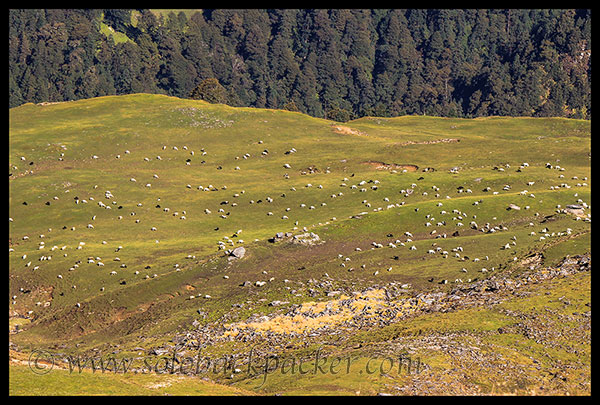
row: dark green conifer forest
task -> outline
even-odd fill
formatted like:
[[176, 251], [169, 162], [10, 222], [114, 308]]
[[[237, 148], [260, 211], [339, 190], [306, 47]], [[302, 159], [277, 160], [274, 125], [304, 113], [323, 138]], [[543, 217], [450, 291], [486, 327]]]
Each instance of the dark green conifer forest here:
[[10, 9], [9, 14], [9, 108], [28, 102], [49, 102], [134, 93], [156, 93], [185, 98], [197, 98], [239, 106], [288, 109], [335, 120], [345, 120], [366, 116], [394, 116], [413, 114], [454, 117], [507, 116], [552, 116], [591, 119], [591, 10], [559, 9], [330, 9], [224, 9], [170, 12], [124, 9]]

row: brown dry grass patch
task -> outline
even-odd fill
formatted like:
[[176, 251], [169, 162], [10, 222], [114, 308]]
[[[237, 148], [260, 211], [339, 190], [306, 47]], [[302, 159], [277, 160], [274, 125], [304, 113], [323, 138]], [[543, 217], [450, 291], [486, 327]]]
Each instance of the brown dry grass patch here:
[[367, 136], [368, 134], [364, 132], [345, 126], [337, 125], [332, 126], [334, 132], [341, 134], [352, 135]]

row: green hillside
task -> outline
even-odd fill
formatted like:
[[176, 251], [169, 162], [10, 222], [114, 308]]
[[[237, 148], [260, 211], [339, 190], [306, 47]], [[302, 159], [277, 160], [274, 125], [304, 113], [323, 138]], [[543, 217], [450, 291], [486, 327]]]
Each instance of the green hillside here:
[[[564, 265], [564, 257], [591, 254], [591, 121], [560, 118], [499, 118], [457, 119], [416, 116], [389, 118], [366, 117], [342, 124], [290, 111], [233, 107], [160, 95], [136, 94], [45, 104], [26, 104], [9, 110], [9, 337], [14, 349], [25, 355], [38, 348], [62, 355], [111, 353], [117, 356], [160, 356], [161, 350], [216, 357], [247, 354], [254, 347], [263, 359], [270, 354], [310, 357], [320, 346], [331, 355], [354, 355], [363, 365], [370, 357], [401, 353], [413, 338], [421, 340], [412, 353], [430, 364], [423, 375], [388, 374], [329, 376], [269, 375], [269, 381], [261, 385], [265, 375], [209, 376], [215, 382], [258, 393], [374, 395], [402, 385], [422, 394], [434, 393], [460, 369], [462, 393], [530, 393], [542, 386], [551, 393], [590, 393], [589, 318], [581, 317], [590, 296], [589, 272], [574, 270], [562, 279], [547, 269]], [[542, 316], [562, 327], [560, 339], [577, 334], [572, 344], [539, 338], [516, 327]], [[499, 287], [497, 302], [478, 290], [487, 281], [515, 280], [514, 295]], [[459, 296], [473, 286], [474, 294], [433, 309], [428, 297]], [[489, 373], [477, 359], [484, 357], [488, 365], [509, 364], [507, 373]], [[11, 387], [11, 394], [27, 394], [27, 383]], [[560, 369], [569, 374], [566, 381], [548, 376]], [[474, 346], [482, 348], [475, 357], [460, 357]], [[232, 249], [245, 247], [243, 258], [232, 257]], [[57, 380], [38, 380], [53, 391]], [[540, 281], [534, 285], [516, 283], [529, 277]], [[425, 347], [424, 335], [439, 343]], [[148, 394], [136, 384], [131, 394]], [[467, 373], [467, 361], [481, 364]], [[554, 303], [570, 299], [569, 308]], [[455, 342], [446, 348], [439, 340]]]

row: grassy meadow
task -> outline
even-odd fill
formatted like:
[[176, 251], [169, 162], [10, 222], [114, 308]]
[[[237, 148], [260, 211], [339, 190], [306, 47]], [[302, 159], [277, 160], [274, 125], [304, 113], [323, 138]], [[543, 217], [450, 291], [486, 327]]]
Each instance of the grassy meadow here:
[[[515, 277], [527, 269], [521, 260], [534, 253], [543, 254], [542, 266], [555, 266], [565, 257], [591, 252], [591, 121], [556, 118], [499, 117], [459, 119], [413, 116], [390, 118], [367, 117], [341, 124], [289, 111], [233, 107], [159, 95], [137, 94], [41, 105], [27, 104], [9, 110], [9, 339], [25, 354], [38, 348], [66, 353], [117, 352], [122, 355], [172, 343], [173, 336], [202, 327], [247, 322], [291, 307], [332, 301], [331, 291], [357, 292], [393, 285], [408, 285], [407, 294], [450, 290], [455, 286], [492, 277]], [[423, 375], [390, 374], [322, 376], [271, 375], [261, 386], [263, 376], [219, 380], [218, 384], [184, 376], [157, 388], [161, 375], [70, 375], [60, 370], [30, 380], [25, 365], [10, 365], [10, 395], [37, 394], [213, 395], [258, 393], [372, 395], [382, 392], [411, 394], [410, 387], [432, 386], [418, 391], [439, 394], [465, 347], [478, 346], [482, 352], [448, 393], [539, 393], [540, 380], [551, 381], [552, 392], [589, 393], [589, 344], [577, 343], [549, 348], [516, 330], [498, 335], [496, 330], [523, 322], [516, 313], [543, 315], [569, 333], [563, 305], [548, 313], [558, 296], [590, 301], [590, 275], [577, 275], [575, 281], [565, 278], [527, 287], [527, 295], [511, 297], [496, 306], [424, 314], [384, 327], [356, 331], [342, 348], [333, 338], [322, 341], [286, 336], [284, 330], [274, 330], [285, 353], [300, 353], [322, 343], [332, 353], [356, 355], [360, 366], [368, 357], [403, 350], [417, 330], [452, 341], [446, 350], [414, 349], [430, 366]], [[311, 246], [270, 240], [277, 232], [316, 233], [322, 243]], [[574, 365], [564, 388], [556, 385], [550, 374], [558, 363]], [[253, 342], [234, 341], [205, 348], [216, 355], [232, 350], [246, 351]], [[563, 211], [568, 204], [588, 204], [581, 218]], [[245, 257], [231, 260], [230, 251], [243, 245]]]

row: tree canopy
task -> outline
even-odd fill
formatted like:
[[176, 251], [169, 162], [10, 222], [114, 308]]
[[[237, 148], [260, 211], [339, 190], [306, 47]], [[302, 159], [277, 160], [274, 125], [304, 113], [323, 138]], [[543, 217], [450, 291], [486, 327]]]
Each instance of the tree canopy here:
[[9, 107], [27, 102], [62, 101], [106, 95], [144, 92], [203, 99], [238, 106], [292, 109], [318, 117], [355, 118], [363, 116], [394, 116], [410, 114], [462, 117], [491, 116], [555, 116], [591, 119], [591, 10], [559, 9], [442, 9], [331, 9], [218, 9], [184, 13], [155, 14], [149, 10], [111, 9], [10, 9], [9, 14]]

